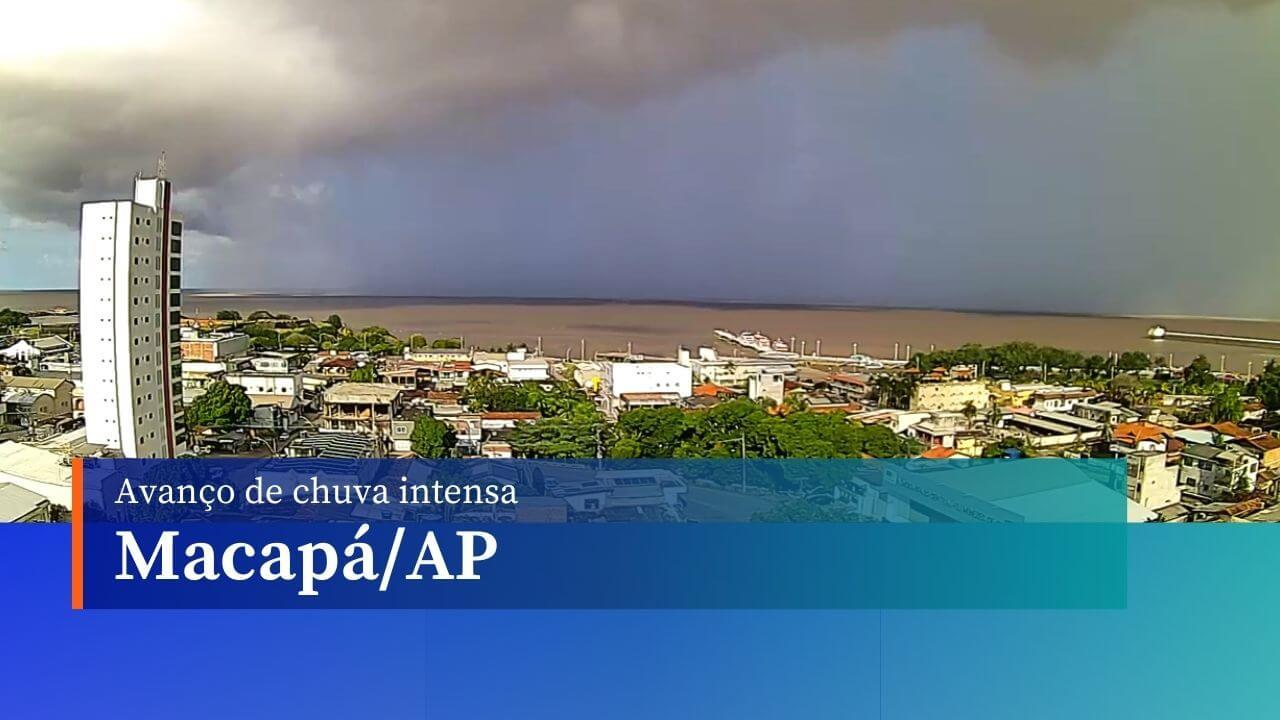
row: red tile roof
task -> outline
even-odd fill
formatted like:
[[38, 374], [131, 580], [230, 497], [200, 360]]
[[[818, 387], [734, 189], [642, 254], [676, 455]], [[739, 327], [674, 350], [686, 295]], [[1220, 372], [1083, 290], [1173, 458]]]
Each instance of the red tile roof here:
[[1173, 434], [1172, 430], [1160, 425], [1144, 421], [1117, 424], [1114, 428], [1112, 434], [1113, 439], [1126, 445], [1135, 446], [1141, 442], [1148, 441], [1168, 440]]
[[865, 387], [869, 385], [868, 379], [854, 374], [844, 373], [839, 373], [831, 376], [831, 381], [851, 384]]
[[1253, 447], [1264, 452], [1280, 449], [1280, 438], [1264, 435], [1248, 438], [1239, 438], [1233, 441], [1239, 444]]
[[534, 411], [494, 411], [482, 413], [481, 420], [513, 420], [517, 421], [524, 420], [536, 420], [542, 418], [541, 413]]
[[731, 395], [736, 393], [730, 388], [712, 383], [704, 383], [693, 388], [692, 393], [694, 397], [715, 397], [723, 395]]

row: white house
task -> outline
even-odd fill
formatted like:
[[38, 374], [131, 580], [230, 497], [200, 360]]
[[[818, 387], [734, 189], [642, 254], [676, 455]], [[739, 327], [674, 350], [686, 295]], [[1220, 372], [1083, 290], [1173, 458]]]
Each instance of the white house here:
[[622, 395], [635, 396], [671, 395], [686, 399], [692, 395], [692, 373], [689, 367], [676, 362], [608, 362], [603, 365], [604, 373], [600, 387], [608, 410], [614, 414], [622, 406]]
[[1167, 453], [1151, 451], [1137, 451], [1127, 454], [1127, 493], [1129, 498], [1148, 510], [1158, 510], [1177, 503], [1181, 500], [1181, 490], [1178, 485], [1179, 467], [1176, 463], [1170, 465]]
[[1236, 447], [1224, 449], [1212, 445], [1190, 443], [1182, 449], [1181, 477], [1182, 483], [1199, 493], [1215, 497], [1239, 490], [1252, 490], [1255, 486], [1260, 465], [1257, 457]]
[[242, 386], [254, 405], [274, 404], [286, 409], [291, 409], [299, 404], [303, 397], [304, 382], [302, 372], [275, 372], [241, 371], [226, 374], [224, 378], [227, 383]]
[[786, 361], [753, 357], [721, 357], [714, 348], [703, 346], [697, 349], [697, 355], [692, 354], [687, 348], [679, 348], [677, 356], [677, 363], [688, 367], [693, 378], [702, 383], [710, 383], [727, 387], [746, 388], [752, 378], [764, 376], [794, 376], [797, 372], [794, 364]]

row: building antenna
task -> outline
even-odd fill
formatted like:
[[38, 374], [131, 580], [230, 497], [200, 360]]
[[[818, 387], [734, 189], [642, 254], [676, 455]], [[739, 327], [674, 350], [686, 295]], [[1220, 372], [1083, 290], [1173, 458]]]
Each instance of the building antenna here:
[[157, 166], [156, 170], [157, 178], [164, 179], [167, 173], [166, 156], [164, 151], [162, 150], [159, 155], [157, 162]]

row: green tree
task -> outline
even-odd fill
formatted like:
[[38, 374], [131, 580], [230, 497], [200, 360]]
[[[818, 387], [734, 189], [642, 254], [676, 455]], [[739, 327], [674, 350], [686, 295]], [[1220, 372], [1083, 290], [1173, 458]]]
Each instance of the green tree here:
[[1115, 400], [1127, 405], [1134, 405], [1141, 392], [1142, 384], [1140, 379], [1131, 375], [1124, 374], [1118, 375], [1107, 383], [1108, 393]]
[[1234, 387], [1229, 387], [1220, 393], [1214, 396], [1210, 404], [1208, 412], [1210, 422], [1239, 422], [1244, 416], [1244, 405], [1238, 389]]
[[265, 323], [255, 322], [243, 327], [242, 330], [252, 338], [252, 346], [256, 349], [275, 349], [281, 346], [280, 335], [275, 329]]
[[512, 432], [510, 443], [514, 452], [523, 457], [532, 458], [593, 458], [603, 453], [610, 443], [609, 427], [602, 414], [593, 407], [580, 407], [563, 415], [546, 418], [533, 422], [517, 424]]
[[1127, 372], [1136, 372], [1149, 369], [1151, 366], [1151, 360], [1150, 356], [1143, 352], [1137, 351], [1129, 351], [1121, 354], [1118, 359], [1117, 364], [1117, 369]]
[[356, 382], [370, 383], [376, 381], [376, 371], [372, 365], [363, 365], [352, 370], [349, 376], [349, 381]]
[[1097, 377], [1106, 373], [1108, 366], [1107, 358], [1101, 355], [1095, 354], [1087, 357], [1084, 361], [1084, 370], [1089, 377]]
[[876, 376], [871, 384], [876, 395], [878, 403], [883, 407], [905, 409], [909, 407], [915, 387], [918, 382], [916, 376], [903, 373], [887, 373]]
[[296, 349], [310, 347], [317, 344], [315, 340], [307, 334], [300, 332], [294, 332], [284, 337], [281, 342], [284, 347], [288, 347]]
[[829, 505], [822, 505], [803, 499], [793, 499], [781, 503], [768, 510], [755, 513], [751, 518], [751, 522], [782, 523], [825, 523], [848, 522], [866, 522], [868, 518], [847, 508]]
[[982, 458], [1003, 458], [1011, 451], [1015, 451], [1024, 456], [1029, 455], [1028, 447], [1022, 438], [1014, 437], [1006, 437], [996, 443], [986, 446], [981, 455]]
[[414, 426], [410, 436], [412, 451], [419, 456], [426, 458], [441, 458], [447, 456], [456, 445], [456, 435], [451, 426], [443, 421], [423, 414], [415, 419]]
[[0, 330], [7, 331], [17, 327], [22, 327], [28, 324], [29, 320], [29, 315], [19, 311], [8, 308], [0, 309]]
[[264, 310], [258, 310], [253, 312], [248, 316], [248, 320], [252, 321], [267, 320], [274, 319], [274, 315], [268, 311]]
[[615, 447], [611, 456], [617, 458], [637, 457], [652, 458], [671, 458], [684, 438], [686, 429], [685, 412], [675, 407], [658, 408], [641, 408], [623, 413], [618, 419], [616, 430], [621, 448]]
[[221, 428], [244, 423], [252, 413], [252, 405], [243, 387], [218, 380], [210, 384], [204, 393], [193, 401], [186, 410], [186, 415], [191, 424], [198, 427]]
[[1280, 364], [1276, 360], [1272, 360], [1267, 363], [1262, 373], [1251, 381], [1249, 388], [1250, 394], [1255, 395], [1265, 408], [1272, 413], [1280, 413]]
[[340, 329], [344, 327], [341, 317], [337, 314], [330, 314], [325, 322], [334, 329]]
[[239, 311], [223, 309], [225, 310], [219, 310], [216, 314], [216, 319], [222, 321], [238, 321], [242, 319]]
[[431, 343], [431, 347], [437, 349], [460, 349], [462, 346], [462, 341], [458, 338], [440, 338], [435, 340]]
[[1184, 370], [1184, 379], [1188, 385], [1195, 387], [1203, 387], [1211, 384], [1214, 380], [1210, 363], [1205, 355], [1201, 354], [1196, 357]]
[[630, 438], [621, 438], [616, 441], [610, 449], [609, 456], [614, 459], [633, 459], [645, 457], [641, 445], [637, 440]]

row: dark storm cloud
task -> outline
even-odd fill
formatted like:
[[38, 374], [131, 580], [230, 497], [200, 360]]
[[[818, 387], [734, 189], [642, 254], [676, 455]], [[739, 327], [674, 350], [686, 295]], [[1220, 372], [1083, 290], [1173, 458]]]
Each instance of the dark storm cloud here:
[[[201, 205], [222, 210], [219, 194], [243, 168], [257, 166], [254, 182], [268, 182], [262, 169], [367, 148], [384, 151], [398, 141], [433, 132], [461, 132], [499, 111], [568, 98], [601, 105], [624, 104], [679, 88], [718, 73], [731, 73], [790, 50], [888, 40], [907, 30], [962, 25], [981, 27], [999, 48], [1028, 67], [1097, 60], [1128, 22], [1153, 5], [1211, 5], [1243, 10], [1268, 0], [864, 0], [448, 0], [437, 2], [342, 2], [176, 4], [162, 27], [121, 47], [66, 48], [37, 56], [0, 55], [0, 205], [25, 218], [74, 223], [79, 200], [120, 194], [135, 170], [148, 169], [158, 149], [170, 148], [170, 170], [187, 189], [206, 190]], [[221, 232], [213, 212], [202, 218], [210, 231]], [[123, 18], [144, 26], [152, 17]]]

